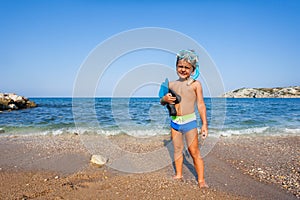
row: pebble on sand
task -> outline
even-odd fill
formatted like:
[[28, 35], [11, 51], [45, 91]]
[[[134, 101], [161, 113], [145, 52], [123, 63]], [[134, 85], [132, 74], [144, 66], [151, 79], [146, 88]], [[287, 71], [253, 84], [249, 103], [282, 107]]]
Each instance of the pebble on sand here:
[[90, 162], [93, 164], [100, 166], [98, 167], [105, 165], [107, 161], [108, 160], [104, 157], [100, 155], [92, 155]]

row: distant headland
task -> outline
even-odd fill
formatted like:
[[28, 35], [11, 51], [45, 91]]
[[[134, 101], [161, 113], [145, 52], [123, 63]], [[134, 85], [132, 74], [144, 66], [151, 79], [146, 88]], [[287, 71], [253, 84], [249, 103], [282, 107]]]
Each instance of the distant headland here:
[[17, 95], [14, 93], [0, 93], [0, 112], [4, 110], [9, 110], [7, 111], [14, 110], [23, 109], [36, 107], [37, 106], [35, 102], [31, 101], [27, 98], [23, 96]]
[[229, 98], [300, 98], [300, 86], [293, 86], [289, 87], [285, 87], [265, 88], [242, 88], [230, 91], [222, 95], [222, 97]]

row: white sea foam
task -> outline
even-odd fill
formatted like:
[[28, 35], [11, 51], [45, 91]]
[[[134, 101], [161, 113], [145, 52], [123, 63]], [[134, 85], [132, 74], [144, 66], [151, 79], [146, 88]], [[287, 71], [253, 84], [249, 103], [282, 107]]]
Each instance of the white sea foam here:
[[159, 135], [166, 135], [170, 133], [169, 129], [137, 129], [127, 130], [125, 131], [120, 129], [114, 128], [116, 129], [100, 129], [90, 128], [80, 127], [78, 128], [62, 128], [58, 129], [42, 130], [44, 131], [39, 130], [23, 131], [11, 132], [7, 134], [11, 135], [15, 135], [30, 136], [30, 135], [39, 136], [54, 135], [52, 136], [65, 135], [100, 135], [111, 136], [125, 134], [130, 135], [134, 137], [147, 137]]
[[240, 135], [265, 136], [277, 136], [296, 135], [300, 135], [300, 129], [298, 128], [283, 128], [275, 127], [277, 128], [271, 127], [254, 127], [256, 128], [238, 129], [234, 129], [222, 130], [216, 131], [222, 136], [227, 137], [236, 135]]
[[300, 128], [293, 128], [295, 129], [289, 128], [285, 128], [284, 131], [285, 133], [292, 134], [300, 134]]
[[255, 128], [239, 129], [236, 130], [232, 129], [221, 131], [220, 132], [221, 136], [226, 136], [224, 137], [235, 135], [243, 135], [258, 134], [262, 135], [268, 131], [269, 127], [255, 127]]
[[[170, 130], [168, 127], [162, 128], [156, 128], [154, 127], [150, 128], [146, 127], [142, 129], [134, 127], [130, 130], [123, 130], [117, 127], [113, 128], [102, 129], [91, 127], [90, 128], [86, 127], [67, 127], [62, 128], [43, 130], [33, 128], [21, 130], [13, 131], [7, 131], [3, 129], [5, 132], [0, 134], [1, 136], [14, 135], [42, 135], [51, 135], [55, 136], [62, 135], [101, 135], [110, 136], [126, 134], [135, 137], [150, 137], [158, 135], [166, 135], [170, 134]], [[215, 137], [224, 136], [226, 137], [238, 135], [267, 136], [271, 136], [300, 135], [300, 128], [282, 127], [275, 127], [263, 126], [265, 127], [241, 128], [235, 128], [237, 129], [229, 128], [218, 129], [216, 128], [209, 128], [209, 137]], [[200, 128], [197, 129], [200, 131]]]

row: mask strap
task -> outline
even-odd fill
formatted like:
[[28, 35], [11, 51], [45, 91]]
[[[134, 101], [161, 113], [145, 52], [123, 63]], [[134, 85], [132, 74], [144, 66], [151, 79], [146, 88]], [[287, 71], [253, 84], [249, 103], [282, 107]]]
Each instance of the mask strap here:
[[200, 74], [199, 70], [199, 66], [197, 62], [194, 73], [189, 79], [188, 78], [187, 85], [191, 85], [199, 76]]

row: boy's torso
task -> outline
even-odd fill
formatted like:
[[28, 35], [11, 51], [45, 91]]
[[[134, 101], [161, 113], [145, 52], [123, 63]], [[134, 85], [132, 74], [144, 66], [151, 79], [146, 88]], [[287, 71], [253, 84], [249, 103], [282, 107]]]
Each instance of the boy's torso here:
[[185, 115], [190, 114], [194, 112], [194, 107], [196, 99], [196, 94], [194, 89], [193, 84], [188, 86], [186, 81], [182, 81], [176, 80], [178, 81], [173, 81], [169, 83], [169, 87], [179, 95], [181, 96], [181, 101], [180, 103], [175, 105], [177, 111], [177, 115]]

